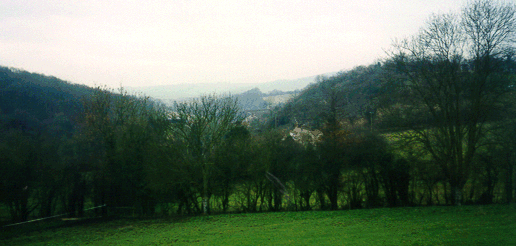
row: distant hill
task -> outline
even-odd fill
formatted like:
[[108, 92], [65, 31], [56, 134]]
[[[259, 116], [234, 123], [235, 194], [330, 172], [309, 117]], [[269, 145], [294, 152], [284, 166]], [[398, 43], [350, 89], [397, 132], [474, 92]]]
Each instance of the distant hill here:
[[[436, 123], [434, 118], [422, 111], [406, 113], [411, 110], [409, 100], [399, 94], [398, 87], [407, 80], [406, 76], [396, 69], [395, 64], [388, 61], [383, 63], [378, 63], [367, 66], [359, 66], [349, 71], [339, 73], [332, 76], [325, 77], [310, 85], [288, 101], [285, 105], [274, 109], [275, 120], [268, 125], [291, 127], [297, 124], [314, 129], [320, 129], [323, 125], [330, 108], [329, 93], [336, 93], [336, 105], [337, 117], [346, 127], [365, 130], [373, 128], [380, 131], [390, 131], [404, 129], [409, 129], [416, 125], [426, 127]], [[504, 105], [495, 105], [485, 115], [488, 121], [495, 121], [501, 119]], [[508, 72], [516, 65], [512, 60], [507, 60]], [[463, 113], [467, 114], [466, 108]]]
[[267, 102], [263, 99], [264, 95], [258, 88], [255, 88], [240, 94], [237, 94], [238, 101], [243, 109], [248, 110], [256, 110], [263, 109], [267, 108]]
[[70, 132], [77, 116], [82, 110], [82, 105], [81, 98], [92, 93], [93, 89], [87, 86], [74, 84], [61, 80], [55, 77], [25, 71], [17, 69], [0, 66], [0, 126], [2, 131], [14, 128], [35, 133], [42, 129], [47, 129], [53, 125], [59, 124], [62, 127], [68, 128], [65, 130]]
[[48, 76], [7, 67], [0, 67], [0, 109], [3, 114], [13, 114], [16, 110], [26, 111], [38, 119], [42, 120], [53, 117], [54, 114], [63, 113], [67, 115], [73, 115], [80, 107], [80, 101], [81, 97], [91, 94], [92, 88], [82, 85], [74, 84], [64, 81], [52, 76]]
[[266, 109], [280, 105], [285, 103], [299, 93], [302, 90], [288, 91], [284, 91], [274, 90], [268, 93], [263, 93], [259, 88], [255, 88], [248, 91], [235, 95], [238, 99], [241, 106], [244, 110], [261, 110]]
[[323, 74], [291, 80], [278, 80], [264, 83], [260, 84], [256, 84], [256, 87], [262, 91], [267, 94], [273, 93], [275, 91], [287, 92], [290, 91], [301, 90], [305, 88], [309, 85], [317, 82], [316, 80], [318, 76], [326, 77], [330, 77], [335, 75], [340, 72], [331, 72]]
[[338, 113], [340, 118], [352, 123], [360, 121], [365, 121], [369, 123], [374, 117], [379, 106], [376, 98], [380, 91], [380, 78], [384, 70], [382, 64], [376, 64], [368, 66], [359, 66], [349, 71], [337, 73], [332, 76], [321, 77], [317, 82], [310, 85], [300, 92], [292, 95], [286, 104], [281, 107], [276, 108], [276, 118], [275, 122], [276, 126], [297, 124], [316, 129], [321, 128], [328, 109], [328, 101], [327, 94], [329, 90], [336, 90], [338, 97]]
[[[226, 93], [235, 94], [239, 94], [257, 88], [262, 92], [266, 94], [275, 91], [291, 91], [300, 90], [312, 83], [314, 83], [317, 76], [313, 76], [291, 80], [279, 80], [263, 83], [246, 84], [246, 83], [235, 84], [231, 83], [214, 83], [192, 84], [185, 84], [138, 87], [129, 87], [125, 88], [130, 92], [139, 93], [164, 101], [166, 103], [170, 103], [170, 101], [179, 100], [190, 98], [197, 97], [203, 94], [213, 94], [211, 93], [222, 94]], [[336, 72], [323, 74], [323, 76], [331, 76], [337, 74]]]
[[[0, 125], [6, 124], [17, 118], [22, 118], [26, 122], [50, 122], [58, 115], [72, 121], [82, 109], [81, 97], [92, 94], [93, 89], [84, 85], [75, 84], [50, 76], [30, 72], [14, 68], [0, 66]], [[203, 94], [220, 93], [230, 93], [238, 97], [241, 105], [247, 110], [259, 110], [283, 104], [307, 86], [314, 83], [317, 75], [293, 80], [280, 80], [258, 84], [233, 84], [229, 83], [207, 84], [187, 84], [130, 88], [126, 88], [129, 93], [141, 93], [170, 105], [171, 101], [197, 97]], [[336, 74], [337, 73], [329, 73], [325, 76]]]

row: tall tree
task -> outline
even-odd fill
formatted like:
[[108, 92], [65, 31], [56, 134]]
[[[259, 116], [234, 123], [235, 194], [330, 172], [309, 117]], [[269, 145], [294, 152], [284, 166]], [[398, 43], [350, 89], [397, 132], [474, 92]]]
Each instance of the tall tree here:
[[247, 171], [249, 167], [253, 162], [253, 153], [250, 147], [251, 141], [251, 136], [249, 130], [242, 124], [231, 129], [226, 135], [223, 142], [218, 147], [215, 152], [214, 169], [214, 174], [210, 186], [212, 186], [214, 190], [214, 194], [222, 198], [222, 209], [225, 213], [229, 207], [229, 197], [232, 195], [239, 185], [250, 178]]
[[31, 213], [37, 208], [38, 204], [35, 194], [38, 189], [38, 171], [40, 164], [39, 156], [43, 154], [40, 150], [39, 145], [41, 142], [39, 137], [18, 129], [14, 129], [2, 134], [0, 145], [0, 153], [2, 164], [0, 167], [0, 178], [4, 191], [2, 192], [5, 196], [3, 199], [13, 221], [15, 222], [26, 221]]
[[486, 123], [500, 99], [500, 95], [508, 89], [506, 75], [499, 64], [505, 51], [514, 47], [515, 19], [515, 4], [496, 3], [489, 0], [485, 1], [477, 0], [463, 8], [462, 15], [447, 14], [433, 15], [420, 34], [409, 40], [405, 40], [395, 45], [396, 51], [392, 56], [398, 67], [406, 76], [406, 80], [401, 87], [401, 92], [408, 96], [406, 101], [410, 106], [410, 111], [421, 116], [428, 115], [428, 120], [413, 127], [413, 140], [422, 143], [427, 151], [431, 154], [434, 162], [443, 172], [452, 188], [452, 197], [455, 204], [461, 204], [463, 188], [469, 176], [469, 172], [478, 148], [486, 135], [487, 127]]
[[[319, 144], [318, 147], [320, 153], [321, 163], [320, 170], [321, 180], [318, 192], [319, 197], [323, 191], [328, 197], [330, 201], [330, 205], [332, 210], [338, 209], [338, 193], [342, 186], [341, 177], [342, 177], [341, 172], [344, 165], [344, 156], [346, 144], [345, 140], [349, 132], [345, 131], [340, 121], [342, 112], [341, 113], [342, 96], [333, 85], [324, 89], [325, 95], [326, 109], [322, 116], [326, 121], [322, 130], [323, 135]], [[324, 200], [320, 198], [321, 206], [324, 207]]]
[[121, 88], [118, 95], [111, 91], [101, 88], [97, 88], [91, 97], [84, 99], [84, 114], [81, 118], [83, 129], [83, 137], [95, 146], [94, 149], [98, 157], [96, 162], [91, 163], [95, 171], [94, 194], [96, 205], [106, 204], [113, 207], [123, 207], [132, 206], [140, 211], [151, 211], [147, 202], [149, 196], [143, 187], [146, 187], [143, 167], [150, 152], [149, 147], [157, 137], [165, 134], [163, 123], [167, 117], [163, 109], [151, 103], [147, 97], [138, 97], [129, 95]]
[[214, 96], [203, 96], [199, 99], [195, 99], [188, 102], [175, 103], [174, 108], [177, 119], [172, 128], [173, 137], [177, 139], [184, 147], [183, 152], [183, 156], [188, 159], [191, 165], [195, 165], [199, 170], [195, 171], [202, 173], [202, 187], [203, 213], [208, 214], [210, 193], [209, 186], [209, 180], [213, 173], [214, 168], [213, 161], [215, 150], [221, 143], [226, 135], [242, 120], [237, 99], [230, 97], [220, 97]]

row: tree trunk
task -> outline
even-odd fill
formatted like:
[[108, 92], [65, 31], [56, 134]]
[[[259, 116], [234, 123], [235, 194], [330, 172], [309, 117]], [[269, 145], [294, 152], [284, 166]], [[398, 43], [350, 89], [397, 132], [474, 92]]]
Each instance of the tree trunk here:
[[208, 211], [209, 208], [207, 207], [209, 206], [208, 199], [208, 166], [206, 162], [204, 162], [203, 167], [203, 202], [202, 200], [203, 214], [206, 215], [207, 215]]
[[511, 161], [509, 155], [510, 155], [508, 152], [507, 161], [507, 169], [505, 173], [505, 192], [506, 200], [505, 198], [506, 203], [511, 203], [513, 200], [513, 183], [514, 169], [514, 165]]
[[337, 210], [338, 208], [338, 191], [336, 187], [333, 187], [329, 189], [328, 193], [328, 197], [330, 201], [330, 206], [331, 210]]
[[462, 204], [462, 189], [464, 185], [455, 184], [451, 184], [451, 192], [453, 204], [456, 206], [461, 206]]
[[317, 191], [317, 197], [320, 205], [320, 209], [326, 209], [326, 205], [325, 201], [324, 192], [320, 189], [318, 190]]

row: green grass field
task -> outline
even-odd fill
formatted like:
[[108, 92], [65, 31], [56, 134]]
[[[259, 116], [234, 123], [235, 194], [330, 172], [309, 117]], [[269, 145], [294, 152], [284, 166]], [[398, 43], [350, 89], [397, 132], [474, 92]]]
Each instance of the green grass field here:
[[516, 245], [516, 205], [491, 205], [487, 206], [386, 208], [379, 209], [342, 211], [322, 211], [230, 214], [170, 219], [157, 219], [147, 220], [125, 219], [91, 223], [61, 228], [20, 233], [11, 228], [8, 233], [19, 233], [14, 238], [0, 240], [0, 245], [191, 245], [363, 245]]

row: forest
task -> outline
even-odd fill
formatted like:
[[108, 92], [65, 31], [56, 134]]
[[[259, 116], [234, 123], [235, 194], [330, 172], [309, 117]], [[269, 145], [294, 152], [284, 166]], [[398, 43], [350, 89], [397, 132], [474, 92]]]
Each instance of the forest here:
[[53, 77], [0, 66], [0, 224], [4, 225], [59, 215], [70, 217], [101, 216], [160, 216], [247, 212], [356, 209], [381, 207], [515, 203], [516, 184], [516, 5], [476, 0], [458, 13], [434, 14], [415, 36], [397, 40], [387, 52], [387, 57], [367, 66], [359, 66], [331, 77], [321, 77], [290, 100], [259, 115], [243, 109], [236, 96], [210, 94], [169, 106], [142, 95], [132, 95], [123, 89], [93, 88], [69, 83]]

